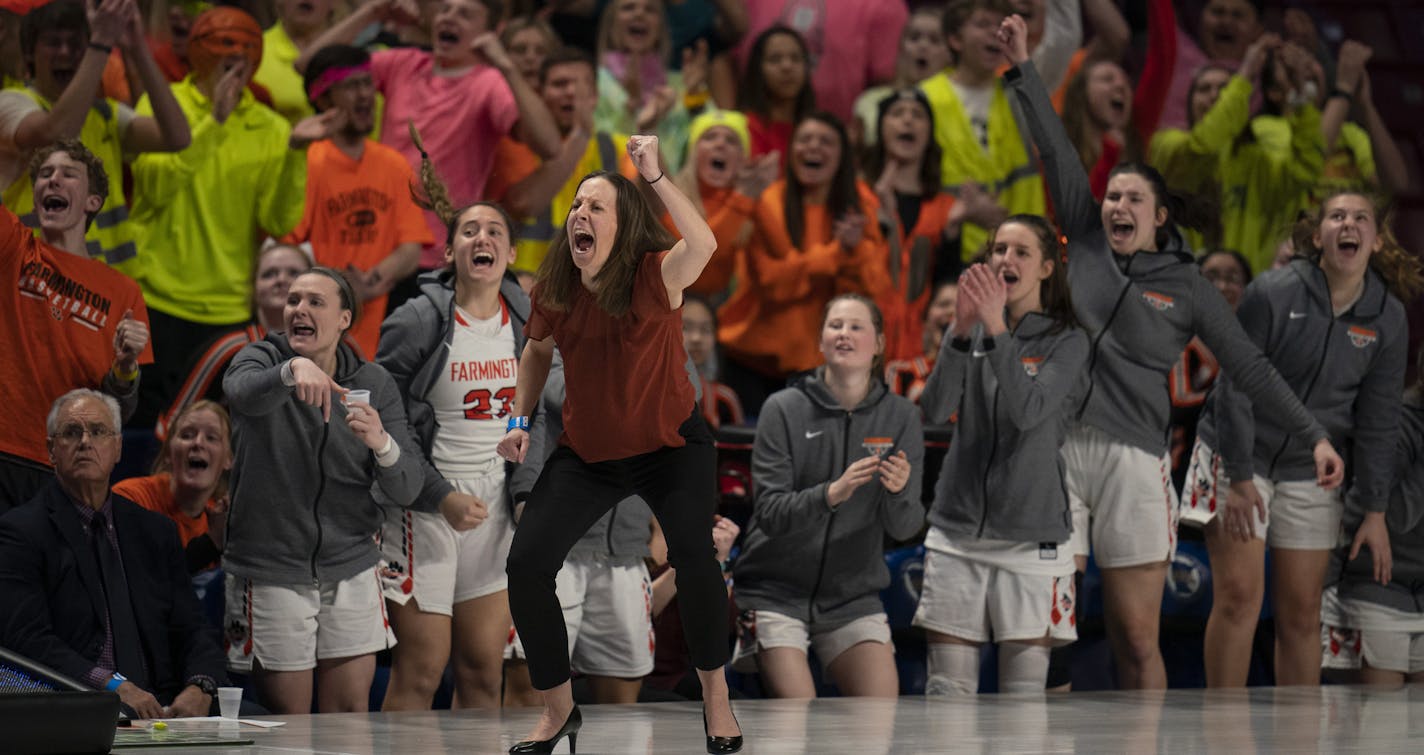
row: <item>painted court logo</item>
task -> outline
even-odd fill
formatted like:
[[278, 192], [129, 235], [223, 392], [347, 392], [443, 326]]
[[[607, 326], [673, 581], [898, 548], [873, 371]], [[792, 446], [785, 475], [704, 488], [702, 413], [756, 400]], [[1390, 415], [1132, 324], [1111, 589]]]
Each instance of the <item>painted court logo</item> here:
[[1022, 357], [1021, 363], [1026, 373], [1029, 377], [1036, 377], [1039, 373], [1040, 366], [1043, 361], [1043, 357]]
[[1169, 296], [1155, 292], [1149, 291], [1144, 291], [1141, 295], [1142, 300], [1150, 306], [1159, 311], [1166, 311], [1174, 307], [1174, 299]]
[[1352, 344], [1357, 348], [1363, 349], [1373, 344], [1377, 341], [1377, 332], [1370, 329], [1358, 326], [1351, 326], [1348, 330], [1348, 334]]

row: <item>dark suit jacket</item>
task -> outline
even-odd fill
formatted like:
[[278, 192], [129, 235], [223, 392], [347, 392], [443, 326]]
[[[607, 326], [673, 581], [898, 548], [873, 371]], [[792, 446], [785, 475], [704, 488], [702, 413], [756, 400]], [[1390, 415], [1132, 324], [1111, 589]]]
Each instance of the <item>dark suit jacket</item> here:
[[[99, 567], [74, 504], [54, 481], [32, 500], [0, 517], [0, 645], [81, 681], [97, 663], [105, 637], [105, 600]], [[113, 517], [150, 679], [150, 692], [167, 705], [193, 675], [206, 675], [223, 685], [225, 660], [213, 630], [206, 626], [190, 580], [175, 523], [118, 495], [112, 497]]]

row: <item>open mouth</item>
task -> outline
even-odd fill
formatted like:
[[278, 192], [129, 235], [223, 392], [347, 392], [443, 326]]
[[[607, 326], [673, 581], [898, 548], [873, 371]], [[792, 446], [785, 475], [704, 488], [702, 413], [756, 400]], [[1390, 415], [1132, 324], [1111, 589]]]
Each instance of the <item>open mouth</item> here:
[[1347, 255], [1352, 256], [1358, 252], [1360, 248], [1360, 243], [1356, 240], [1351, 239], [1347, 240], [1343, 239], [1337, 242], [1337, 247], [1339, 251]]
[[1124, 243], [1131, 240], [1135, 232], [1135, 226], [1131, 223], [1115, 222], [1110, 225], [1109, 231], [1110, 239], [1115, 242]]
[[210, 463], [208, 459], [191, 455], [186, 461], [186, 465], [189, 470], [200, 471], [205, 471], [210, 467]]
[[1110, 102], [1110, 106], [1114, 113], [1120, 116], [1125, 114], [1127, 109], [1127, 103], [1125, 99], [1120, 97], [1115, 97]]
[[458, 44], [460, 40], [459, 34], [448, 26], [436, 28], [435, 39], [438, 44], [453, 46]]
[[625, 29], [625, 33], [630, 40], [645, 41], [651, 34], [651, 27], [642, 22], [632, 22]]
[[727, 161], [721, 158], [711, 158], [709, 165], [715, 171], [724, 171], [727, 167]]
[[299, 14], [311, 14], [315, 9], [314, 4], [305, 1], [297, 3], [296, 8]]
[[1002, 54], [1003, 50], [1002, 46], [995, 44], [990, 44], [985, 47], [985, 50], [988, 55], [996, 58]]
[[1019, 275], [1015, 272], [1006, 269], [1001, 272], [1001, 276], [1005, 283], [1011, 287], [1015, 285], [1020, 279]]
[[588, 254], [592, 252], [594, 245], [594, 238], [592, 234], [586, 231], [581, 230], [577, 230], [573, 233], [572, 240], [572, 245], [574, 250], [580, 254]]
[[913, 146], [917, 141], [916, 136], [914, 133], [906, 131], [894, 135], [893, 139], [902, 144], [909, 146]]
[[835, 352], [841, 354], [848, 354], [852, 353], [856, 350], [852, 344], [844, 342], [838, 342], [835, 346]]
[[805, 169], [813, 171], [819, 170], [824, 167], [825, 162], [819, 159], [802, 159], [801, 164]]
[[485, 251], [475, 252], [471, 259], [471, 264], [474, 269], [485, 269], [493, 266], [495, 262], [495, 258], [492, 253]]
[[312, 326], [305, 324], [296, 324], [292, 324], [290, 336], [295, 337], [311, 337], [315, 335], [316, 329]]
[[45, 211], [54, 212], [61, 212], [68, 209], [71, 206], [69, 200], [62, 196], [54, 194], [43, 196], [40, 205]]

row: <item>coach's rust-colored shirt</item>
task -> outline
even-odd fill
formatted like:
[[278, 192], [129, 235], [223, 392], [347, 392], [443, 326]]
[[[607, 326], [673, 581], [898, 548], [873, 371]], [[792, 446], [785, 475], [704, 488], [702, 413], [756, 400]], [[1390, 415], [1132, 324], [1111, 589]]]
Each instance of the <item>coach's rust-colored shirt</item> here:
[[562, 356], [566, 375], [566, 397], [562, 411], [564, 430], [559, 442], [570, 447], [585, 463], [615, 460], [685, 444], [678, 427], [692, 415], [696, 396], [686, 370], [680, 310], [671, 309], [661, 271], [665, 252], [645, 254], [634, 279], [632, 303], [626, 314], [615, 318], [602, 309], [591, 292], [580, 286], [566, 312], [551, 311], [540, 305], [537, 286], [534, 292], [531, 315], [525, 327], [526, 336], [537, 341], [552, 336]]

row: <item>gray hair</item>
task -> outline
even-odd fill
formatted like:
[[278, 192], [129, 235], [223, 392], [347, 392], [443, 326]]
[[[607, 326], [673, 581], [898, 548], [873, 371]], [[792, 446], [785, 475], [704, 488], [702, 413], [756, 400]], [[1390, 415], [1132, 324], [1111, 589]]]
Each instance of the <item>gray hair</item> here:
[[54, 401], [47, 416], [46, 423], [47, 435], [52, 437], [57, 433], [60, 414], [66, 406], [79, 400], [86, 398], [94, 399], [102, 402], [108, 409], [113, 421], [113, 427], [116, 432], [122, 430], [122, 421], [119, 403], [114, 397], [96, 390], [85, 388], [78, 388], [70, 391], [62, 395]]

